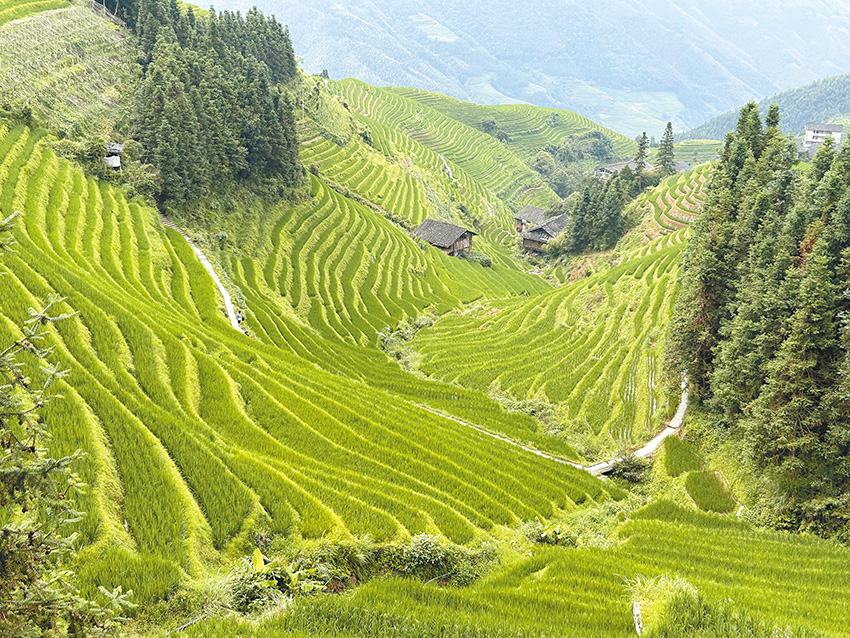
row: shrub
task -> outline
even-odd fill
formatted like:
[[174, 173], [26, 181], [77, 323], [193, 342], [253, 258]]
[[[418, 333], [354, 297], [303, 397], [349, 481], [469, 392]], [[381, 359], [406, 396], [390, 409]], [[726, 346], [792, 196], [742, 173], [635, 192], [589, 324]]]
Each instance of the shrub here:
[[613, 463], [613, 468], [611, 472], [612, 477], [619, 478], [632, 483], [638, 483], [642, 481], [651, 465], [651, 461], [640, 458], [629, 452]]

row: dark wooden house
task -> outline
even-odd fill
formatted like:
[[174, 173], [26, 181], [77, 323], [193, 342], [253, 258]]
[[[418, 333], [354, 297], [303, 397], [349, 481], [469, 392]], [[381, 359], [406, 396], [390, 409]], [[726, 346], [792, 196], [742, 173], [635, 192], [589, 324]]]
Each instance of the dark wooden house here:
[[456, 255], [471, 248], [472, 237], [477, 234], [462, 227], [445, 222], [432, 219], [425, 219], [417, 228], [412, 231], [413, 235], [438, 248], [449, 255]]
[[526, 205], [514, 216], [516, 232], [522, 233], [530, 228], [538, 225], [544, 221], [545, 213], [543, 209], [534, 206]]
[[565, 214], [545, 220], [542, 224], [521, 233], [524, 248], [532, 252], [542, 252], [549, 241], [565, 230], [569, 221], [569, 214]]

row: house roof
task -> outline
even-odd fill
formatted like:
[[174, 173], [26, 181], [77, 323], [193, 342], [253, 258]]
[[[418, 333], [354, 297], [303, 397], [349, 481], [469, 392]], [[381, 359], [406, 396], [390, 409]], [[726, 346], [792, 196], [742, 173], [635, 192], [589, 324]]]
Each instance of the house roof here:
[[441, 221], [432, 219], [425, 219], [417, 228], [412, 231], [413, 235], [432, 245], [442, 248], [451, 248], [457, 240], [467, 233], [474, 235], [477, 234], [465, 228]]
[[834, 132], [839, 133], [843, 132], [843, 125], [837, 124], [809, 123], [804, 127], [808, 130], [816, 130], [828, 132]]
[[693, 166], [684, 161], [678, 160], [673, 163], [673, 167], [674, 171], [679, 172], [683, 172], [688, 171], [693, 169]]
[[514, 216], [514, 219], [534, 223], [539, 223], [544, 220], [545, 210], [531, 205], [526, 205]]
[[106, 144], [107, 153], [112, 154], [118, 154], [123, 153], [124, 145], [120, 143], [111, 142]]
[[543, 223], [521, 234], [521, 238], [546, 243], [550, 239], [555, 237], [566, 229], [569, 221], [569, 214], [563, 214], [558, 216], [550, 218]]

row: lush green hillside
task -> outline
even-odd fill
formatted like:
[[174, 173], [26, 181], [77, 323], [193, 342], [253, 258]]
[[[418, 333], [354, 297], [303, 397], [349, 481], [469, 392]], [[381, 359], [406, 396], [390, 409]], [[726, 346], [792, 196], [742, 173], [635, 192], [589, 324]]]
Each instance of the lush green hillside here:
[[[729, 615], [755, 625], [754, 636], [847, 636], [849, 550], [834, 543], [755, 528], [752, 497], [729, 453], [694, 420], [685, 429], [697, 443], [667, 437], [653, 468], [639, 467], [645, 485], [631, 490], [629, 467], [602, 481], [575, 464], [643, 443], [662, 429], [678, 400], [661, 356], [680, 284], [681, 258], [706, 202], [716, 207], [715, 164], [671, 177], [636, 199], [626, 213], [636, 225], [611, 252], [574, 256], [537, 269], [517, 257], [512, 212], [527, 203], [547, 207], [558, 200], [527, 163], [541, 148], [599, 127], [573, 114], [523, 106], [481, 108], [413, 90], [379, 89], [356, 81], [326, 82], [297, 74], [274, 91], [291, 105], [300, 142], [299, 184], [283, 194], [246, 179], [225, 194], [210, 188], [174, 215], [213, 263], [244, 319], [238, 331], [226, 317], [217, 285], [183, 234], [133, 191], [94, 178], [53, 151], [64, 146], [43, 129], [0, 118], [0, 220], [16, 211], [14, 250], [0, 253], [0, 344], [17, 338], [30, 310], [58, 294], [57, 311], [70, 315], [47, 330], [50, 359], [68, 372], [39, 414], [51, 431], [50, 454], [86, 453], [73, 467], [88, 487], [68, 497], [86, 515], [75, 523], [74, 577], [86, 596], [121, 585], [141, 606], [129, 634], [161, 636], [194, 618], [186, 636], [501, 636], [634, 636], [633, 600], [645, 604], [648, 635], [663, 635], [681, 613], [695, 614], [694, 629], [715, 637]], [[132, 74], [112, 67], [132, 50], [131, 39], [78, 5], [7, 23], [0, 32], [22, 61], [23, 85], [0, 78], [22, 100], [35, 99], [34, 117], [76, 141], [118, 121], [109, 114], [128, 97], [94, 91], [111, 81], [130, 87]], [[474, 258], [457, 259], [414, 239], [409, 230], [429, 216], [460, 223], [476, 231]], [[267, 31], [284, 42], [277, 23], [222, 14], [218, 26], [232, 28], [229, 54], [239, 67], [247, 57], [234, 33]], [[475, 127], [486, 116], [509, 135], [504, 144]], [[38, 26], [56, 35], [38, 62]], [[244, 560], [257, 549], [273, 560], [270, 567]], [[181, 67], [164, 53], [172, 45], [158, 45], [162, 68]], [[80, 46], [74, 65], [60, 53], [75, 41]], [[632, 142], [616, 136], [616, 152], [629, 152]], [[840, 158], [829, 174], [847, 182]], [[177, 25], [193, 22], [174, 5]], [[823, 161], [811, 170], [825, 179], [829, 168]], [[813, 202], [829, 200], [823, 189], [810, 192]], [[269, 591], [279, 592], [270, 607], [260, 604]], [[713, 144], [699, 143], [694, 150], [709, 156]], [[196, 59], [187, 36], [185, 60]]]
[[[71, 372], [61, 390], [69, 397], [47, 410], [57, 452], [83, 447], [90, 455], [79, 470], [93, 487], [81, 504], [90, 515], [79, 527], [88, 546], [80, 555], [81, 575], [88, 588], [99, 583], [132, 587], [142, 602], [163, 595], [185, 575], [197, 577], [219, 562], [218, 553], [241, 552], [255, 530], [312, 537], [369, 534], [376, 538], [396, 538], [429, 530], [466, 543], [501, 525], [513, 525], [590, 497], [604, 497], [605, 486], [581, 471], [517, 450], [418, 407], [421, 403], [546, 446], [528, 419], [507, 414], [481, 395], [412, 380], [382, 355], [338, 345], [335, 322], [326, 325], [330, 341], [292, 317], [253, 314], [249, 324], [264, 340], [252, 340], [233, 331], [220, 313], [214, 287], [182, 236], [161, 227], [154, 211], [87, 177], [45, 148], [38, 133], [3, 124], [0, 211], [26, 210], [16, 233], [20, 251], [2, 260], [3, 333], [12, 336], [30, 307], [54, 292], [67, 298], [66, 309], [80, 314], [59, 325], [54, 336], [57, 361]], [[366, 236], [391, 240], [394, 232], [352, 203], [339, 204]], [[319, 272], [312, 274], [304, 297], [328, 292]], [[406, 249], [391, 247], [378, 263], [400, 264]], [[399, 285], [419, 279], [404, 277], [389, 284], [403, 298], [416, 292]], [[301, 254], [296, 267], [316, 263], [320, 249]], [[527, 464], [527, 481], [516, 481], [517, 462]], [[333, 304], [319, 307], [318, 317], [332, 317]], [[299, 223], [312, 222], [311, 209], [303, 209]], [[317, 185], [319, 197], [336, 197]], [[383, 304], [391, 301], [378, 285]]]
[[482, 123], [490, 120], [495, 123], [495, 129], [505, 135], [504, 144], [528, 164], [537, 152], [550, 146], [557, 146], [566, 138], [583, 134], [589, 131], [601, 132], [612, 141], [614, 148], [614, 160], [634, 155], [637, 146], [634, 141], [602, 126], [574, 112], [526, 105], [507, 105], [489, 106], [473, 104], [426, 91], [405, 88], [391, 90], [428, 106], [466, 125], [482, 130]]
[[403, 134], [447, 159], [452, 164], [456, 165], [494, 195], [517, 209], [526, 204], [548, 207], [556, 201], [556, 197], [540, 178], [513, 153], [492, 136], [452, 119], [428, 106], [387, 89], [379, 89], [354, 80], [346, 80], [336, 84], [352, 110], [360, 115], [371, 127], [372, 121]]
[[[129, 34], [84, 5], [76, 5], [66, 9], [42, 12], [29, 19], [12, 23], [0, 28], [0, 103], [17, 108], [30, 107], [37, 118], [52, 129], [74, 137], [86, 133], [111, 134], [117, 121], [128, 116], [133, 97], [134, 47]], [[46, 3], [36, 2], [27, 4], [13, 3], [23, 8], [35, 8]], [[5, 6], [0, 2], [0, 25]]]
[[[850, 111], [850, 74], [842, 74], [829, 77], [767, 97], [758, 102], [759, 109], [765, 113], [771, 104], [778, 104], [782, 113], [782, 129], [786, 134], [802, 135], [805, 125], [810, 122], [830, 123], [844, 121]], [[734, 130], [738, 117], [738, 110], [734, 109], [718, 116], [688, 131], [685, 135], [693, 139], [706, 138], [721, 139], [729, 132]]]

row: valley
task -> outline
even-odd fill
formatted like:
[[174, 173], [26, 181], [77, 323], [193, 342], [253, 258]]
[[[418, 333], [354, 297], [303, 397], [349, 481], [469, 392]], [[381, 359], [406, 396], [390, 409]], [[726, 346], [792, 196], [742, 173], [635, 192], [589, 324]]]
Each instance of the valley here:
[[[739, 264], [752, 264], [781, 242], [765, 229], [789, 228], [793, 282], [813, 276], [817, 238], [843, 246], [847, 175], [844, 151], [801, 164], [757, 111], [732, 141], [700, 140], [675, 146], [676, 157], [695, 165], [672, 175], [646, 169], [610, 182], [627, 194], [620, 214], [625, 231], [605, 250], [528, 251], [516, 223], [522, 210], [576, 216], [581, 199], [602, 183], [592, 171], [641, 152], [638, 143], [572, 111], [527, 105], [480, 106], [418, 89], [377, 87], [357, 79], [336, 81], [289, 69], [288, 30], [258, 14], [209, 13], [160, 0], [106, 8], [128, 19], [129, 28], [82, 3], [0, 0], [0, 215], [10, 232], [0, 232], [0, 344], [25, 342], [27, 319], [47, 304], [62, 319], [44, 326], [44, 360], [68, 372], [53, 381], [54, 398], [33, 408], [50, 433], [27, 453], [73, 460], [78, 489], [61, 492], [76, 515], [60, 531], [72, 548], [43, 567], [103, 609], [123, 596], [130, 602], [105, 635], [299, 638], [331, 636], [515, 637], [520, 636], [847, 636], [850, 555], [845, 538], [788, 518], [778, 523], [766, 515], [767, 471], [757, 473], [734, 424], [719, 428], [712, 403], [701, 401], [698, 368], [670, 346], [691, 330], [681, 299], [705, 300], [694, 281], [695, 249], [732, 236]], [[472, 231], [471, 247], [453, 256], [412, 232], [429, 218]], [[764, 211], [778, 184], [812, 194], [817, 211], [789, 203], [785, 225]], [[23, 359], [0, 401], [44, 376], [43, 360]], [[578, 176], [565, 197], [539, 164], [540, 152], [558, 156], [558, 169]], [[0, 525], [36, 525], [40, 514], [2, 501]], [[268, 100], [287, 121], [258, 123], [251, 98]], [[105, 143], [122, 141], [120, 171], [104, 165]], [[10, 578], [0, 588], [0, 606], [29, 592]], [[0, 414], [4, 442], [26, 422]], [[223, 71], [233, 67], [262, 79], [242, 86]], [[59, 609], [55, 635], [70, 635], [75, 624]], [[210, 126], [225, 105], [233, 109], [222, 128]], [[722, 256], [706, 271], [734, 274]], [[729, 209], [751, 225], [733, 232]], [[605, 475], [587, 469], [615, 458]], [[651, 451], [633, 455], [661, 432]], [[33, 35], [50, 26], [49, 44]], [[4, 472], [16, 460], [4, 452]], [[827, 407], [844, 410], [837, 395]]]

